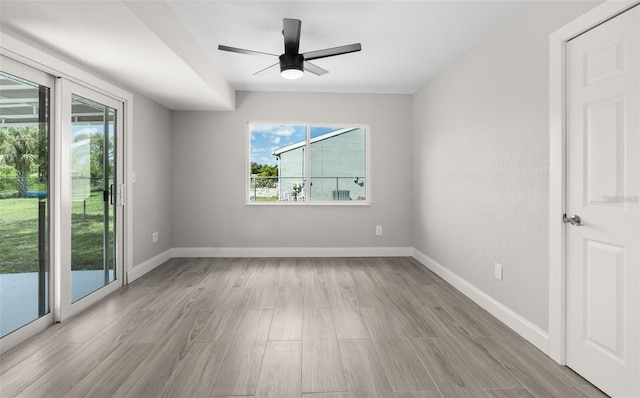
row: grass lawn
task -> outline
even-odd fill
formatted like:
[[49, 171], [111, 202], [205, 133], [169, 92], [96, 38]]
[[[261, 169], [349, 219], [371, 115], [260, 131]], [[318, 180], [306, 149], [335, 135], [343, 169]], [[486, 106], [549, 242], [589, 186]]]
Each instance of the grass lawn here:
[[253, 196], [250, 197], [250, 201], [278, 201], [279, 199], [280, 198], [276, 195], [274, 196], [268, 197], [264, 197], [258, 196], [257, 199]]
[[[38, 198], [11, 198], [9, 199], [0, 199], [0, 273], [36, 272], [38, 268]], [[102, 220], [103, 202], [101, 192], [93, 192], [90, 198], [86, 202], [86, 214], [83, 202], [72, 202], [72, 270], [103, 269], [103, 224]]]

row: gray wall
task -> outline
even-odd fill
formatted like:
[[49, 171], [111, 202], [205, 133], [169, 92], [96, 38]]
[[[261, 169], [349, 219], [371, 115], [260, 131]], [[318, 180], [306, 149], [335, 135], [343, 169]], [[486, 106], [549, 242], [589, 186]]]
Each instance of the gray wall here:
[[[353, 179], [358, 176], [362, 181], [366, 180], [366, 135], [364, 127], [345, 132], [341, 134], [310, 143], [311, 150], [310, 169], [312, 186], [305, 186], [303, 192], [306, 196], [306, 200], [321, 201], [333, 201], [336, 189], [344, 191], [347, 198], [341, 200], [356, 200], [360, 197], [365, 198], [366, 186], [356, 184]], [[291, 192], [293, 183], [300, 183], [304, 180], [303, 161], [304, 147], [299, 147], [294, 149], [281, 153], [279, 165], [280, 187], [282, 193]]]
[[[310, 171], [313, 185], [311, 191], [311, 200], [334, 200], [336, 188], [347, 194], [350, 199], [355, 200], [360, 196], [365, 198], [365, 187], [358, 186], [353, 180], [357, 175], [361, 178], [366, 178], [366, 137], [364, 129], [357, 129], [336, 136], [311, 143], [311, 154]], [[348, 177], [338, 179], [322, 177]]]
[[[413, 153], [414, 175], [414, 247], [482, 290], [543, 330], [548, 329], [548, 174], [549, 152], [548, 116], [549, 34], [595, 6], [599, 2], [536, 2], [509, 23], [445, 71], [415, 95]], [[504, 281], [500, 282], [493, 277], [494, 261], [504, 265]]]
[[280, 154], [278, 176], [283, 177], [296, 177], [301, 180], [305, 175], [304, 171], [305, 165], [304, 153], [306, 148], [303, 146]]
[[[171, 220], [171, 127], [171, 111], [141, 95], [135, 95], [133, 102], [133, 170], [136, 174], [136, 182], [133, 186], [133, 266], [148, 260], [172, 247]], [[152, 233], [157, 231], [160, 239], [156, 244], [152, 243]]]
[[[174, 112], [172, 120], [172, 227], [175, 247], [410, 247], [412, 242], [411, 192], [412, 178], [411, 146], [412, 128], [412, 95], [398, 95], [256, 93], [239, 92], [237, 96], [237, 110], [233, 112]], [[292, 206], [246, 205], [247, 141], [247, 125], [249, 121], [264, 122], [365, 123], [371, 126], [372, 176], [372, 205], [352, 207], [342, 206]], [[384, 225], [384, 236], [375, 236], [375, 225]]]

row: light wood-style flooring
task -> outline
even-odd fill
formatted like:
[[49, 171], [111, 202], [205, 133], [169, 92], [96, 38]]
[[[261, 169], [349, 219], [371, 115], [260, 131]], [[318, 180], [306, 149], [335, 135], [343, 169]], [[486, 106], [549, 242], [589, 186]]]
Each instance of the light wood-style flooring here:
[[566, 367], [562, 368], [412, 258], [233, 258], [173, 259], [68, 322], [55, 325], [0, 358], [0, 397], [97, 397], [173, 398], [192, 397], [355, 398], [364, 397], [397, 398], [454, 397], [606, 397], [598, 390]]

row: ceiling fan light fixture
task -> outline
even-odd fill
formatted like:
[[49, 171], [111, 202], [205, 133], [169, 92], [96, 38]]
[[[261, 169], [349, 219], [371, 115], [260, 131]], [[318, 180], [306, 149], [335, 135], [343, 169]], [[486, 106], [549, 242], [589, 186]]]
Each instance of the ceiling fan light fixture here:
[[[291, 80], [298, 79], [305, 75], [305, 71], [317, 76], [326, 75], [328, 71], [310, 62], [314, 60], [361, 51], [361, 44], [358, 43], [308, 52], [301, 54], [299, 52], [301, 21], [297, 19], [284, 18], [282, 32], [284, 39], [284, 54], [280, 55], [279, 62], [271, 65], [253, 74], [256, 75], [268, 70], [279, 65], [282, 77]], [[272, 57], [277, 57], [279, 56], [275, 54], [222, 45], [218, 45], [218, 50], [242, 54]]]
[[286, 79], [291, 80], [293, 80], [301, 78], [304, 74], [302, 70], [294, 68], [289, 68], [291, 69], [287, 69], [281, 70], [281, 76]]
[[294, 55], [286, 54], [282, 54], [279, 58], [280, 62], [281, 76], [286, 79], [293, 80], [301, 78], [304, 74], [304, 67], [303, 69], [304, 57], [299, 54]]

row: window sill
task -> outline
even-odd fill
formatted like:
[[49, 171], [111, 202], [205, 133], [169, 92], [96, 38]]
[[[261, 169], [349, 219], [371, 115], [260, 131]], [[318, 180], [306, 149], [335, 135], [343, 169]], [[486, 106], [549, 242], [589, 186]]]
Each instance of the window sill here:
[[337, 207], [335, 206], [344, 207], [367, 207], [372, 205], [370, 201], [359, 200], [357, 201], [315, 201], [311, 202], [299, 201], [266, 201], [260, 202], [251, 201], [244, 203], [248, 206], [314, 206], [320, 206]]

